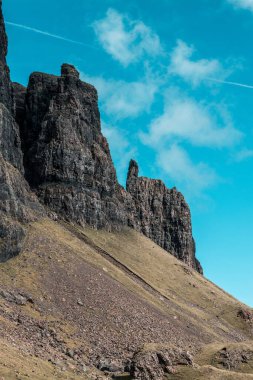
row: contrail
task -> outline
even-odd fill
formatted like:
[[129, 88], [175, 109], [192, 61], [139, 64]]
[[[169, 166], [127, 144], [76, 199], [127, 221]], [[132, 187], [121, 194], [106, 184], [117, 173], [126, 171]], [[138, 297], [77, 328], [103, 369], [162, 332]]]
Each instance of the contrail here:
[[91, 45], [87, 44], [61, 36], [50, 33], [46, 31], [44, 31], [34, 28], [24, 25], [6, 21], [5, 23], [8, 25], [23, 29], [25, 30], [34, 32], [40, 34], [57, 39], [71, 43], [79, 45], [86, 46], [93, 48], [96, 48]]
[[240, 87], [246, 88], [253, 89], [253, 85], [249, 85], [236, 82], [220, 80], [212, 78], [206, 78], [206, 80], [222, 84], [226, 84]]

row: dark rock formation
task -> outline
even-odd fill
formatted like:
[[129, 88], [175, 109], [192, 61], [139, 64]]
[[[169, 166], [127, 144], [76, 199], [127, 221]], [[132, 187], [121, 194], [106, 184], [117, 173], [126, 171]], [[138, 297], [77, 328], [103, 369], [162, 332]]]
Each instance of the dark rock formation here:
[[200, 272], [202, 271], [201, 267], [195, 256], [195, 244], [192, 235], [191, 219], [190, 210], [181, 193], [176, 190], [176, 188], [168, 189], [161, 180], [155, 180], [137, 176], [139, 171], [136, 161], [131, 160], [129, 167], [126, 186], [126, 190], [130, 193], [134, 201], [136, 214], [135, 217], [140, 224], [140, 228], [141, 232], [159, 245], [190, 266], [196, 269]]
[[253, 357], [253, 353], [250, 347], [242, 347], [238, 346], [240, 347], [225, 347], [216, 353], [212, 364], [216, 367], [222, 369], [226, 368], [225, 369], [233, 371], [241, 371], [243, 370], [243, 366], [248, 365], [250, 368], [252, 365]]
[[0, 90], [0, 103], [2, 103], [9, 109], [11, 109], [12, 103], [10, 87], [10, 76], [9, 69], [6, 63], [6, 58], [8, 46], [7, 36], [6, 35], [4, 21], [2, 13], [2, 0], [0, 0], [0, 85], [1, 83]]
[[30, 184], [36, 191], [42, 202], [52, 210], [62, 215], [65, 219], [74, 221], [82, 225], [86, 223], [95, 228], [119, 228], [122, 224], [126, 224], [127, 220], [123, 207], [117, 196], [120, 189], [110, 154], [108, 144], [101, 132], [99, 111], [97, 105], [97, 93], [94, 87], [79, 80], [79, 75], [73, 66], [63, 64], [61, 77], [37, 73], [32, 74], [29, 81], [26, 98], [26, 118], [23, 124], [22, 131], [26, 177]]
[[83, 225], [88, 224], [94, 228], [119, 229], [127, 225], [140, 231], [181, 260], [201, 272], [201, 267], [195, 258], [195, 245], [192, 236], [190, 210], [182, 195], [174, 189], [167, 189], [161, 181], [138, 177], [138, 167], [135, 161], [130, 162], [126, 191], [119, 185], [107, 142], [101, 132], [100, 117], [97, 102], [97, 93], [94, 87], [79, 80], [79, 74], [72, 65], [63, 64], [60, 77], [41, 73], [33, 73], [30, 78], [26, 94], [24, 87], [14, 84], [13, 89], [16, 119], [21, 127], [22, 146], [24, 154], [25, 176], [29, 183], [36, 192], [43, 204], [66, 219]]
[[41, 212], [42, 208], [36, 198], [31, 192], [28, 185], [23, 176], [22, 154], [17, 126], [12, 116], [5, 106], [0, 103], [0, 261], [4, 261], [18, 254], [20, 251], [25, 233], [24, 224], [35, 219], [36, 214]]
[[[138, 165], [131, 160], [128, 174], [126, 191], [119, 185], [107, 141], [101, 132], [100, 117], [97, 101], [97, 91], [92, 85], [82, 82], [77, 71], [73, 66], [66, 64], [62, 65], [61, 76], [57, 76], [40, 73], [32, 73], [27, 89], [17, 83], [10, 83], [9, 70], [6, 64], [7, 42], [2, 14], [0, 20], [0, 81], [1, 85], [0, 98], [0, 153], [2, 158], [1, 181], [4, 185], [0, 195], [0, 209], [9, 218], [20, 224], [15, 235], [15, 230], [10, 229], [16, 249], [5, 249], [6, 253], [1, 255], [7, 258], [18, 252], [24, 231], [21, 225], [33, 218], [36, 213], [42, 211], [22, 176], [23, 172], [30, 186], [36, 193], [43, 205], [63, 218], [83, 225], [87, 224], [94, 228], [120, 229], [124, 226], [129, 226], [141, 232], [185, 263], [201, 272], [201, 267], [195, 258], [195, 247], [192, 235], [190, 211], [182, 195], [174, 189], [167, 189], [161, 181], [138, 177]], [[2, 227], [0, 236], [8, 236], [7, 228]]]
[[9, 162], [22, 173], [24, 172], [23, 165], [23, 155], [21, 149], [21, 144], [19, 132], [19, 128], [14, 119], [10, 111], [6, 107], [3, 103], [0, 103], [0, 151], [4, 159]]
[[153, 345], [148, 345], [142, 349], [134, 355], [131, 366], [131, 375], [133, 379], [148, 380], [163, 380], [166, 374], [174, 374], [176, 371], [176, 366], [183, 365], [192, 366], [193, 362], [192, 357], [189, 352], [183, 350], [175, 347], [165, 347]]
[[7, 42], [1, 8], [0, 6], [0, 261], [4, 261], [18, 254], [20, 251], [25, 233], [24, 224], [35, 219], [36, 213], [40, 213], [42, 209], [36, 198], [30, 191], [29, 187], [24, 178], [23, 157], [19, 132], [19, 128], [12, 114], [14, 103], [13, 104], [12, 87], [9, 75], [9, 70], [6, 64]]
[[19, 129], [22, 129], [22, 124], [25, 119], [25, 105], [26, 91], [26, 87], [23, 86], [18, 83], [12, 83], [12, 87], [13, 107], [13, 114], [17, 124], [19, 125]]
[[237, 314], [237, 317], [241, 318], [244, 321], [248, 323], [253, 323], [253, 315], [252, 311], [245, 309], [240, 309]]
[[25, 237], [25, 223], [36, 219], [37, 214], [42, 213], [42, 206], [40, 206], [35, 196], [31, 192], [28, 185], [19, 170], [14, 167], [11, 163], [3, 159], [3, 157], [0, 153], [0, 262], [8, 259], [18, 254], [21, 250], [23, 238]]

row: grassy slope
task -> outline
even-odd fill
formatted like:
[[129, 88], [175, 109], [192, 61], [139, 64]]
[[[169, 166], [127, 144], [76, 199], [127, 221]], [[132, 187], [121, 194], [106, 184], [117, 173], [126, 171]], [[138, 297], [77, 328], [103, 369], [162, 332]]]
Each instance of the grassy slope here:
[[123, 232], [111, 233], [87, 229], [83, 232], [90, 237], [96, 244], [107, 251], [159, 291], [161, 295], [172, 300], [175, 308], [175, 315], [179, 318], [184, 318], [188, 321], [190, 320], [212, 336], [213, 341], [217, 338], [218, 342], [226, 334], [236, 337], [239, 331], [251, 335], [251, 328], [237, 317], [237, 313], [240, 308], [247, 308], [231, 296], [196, 272], [190, 269], [156, 245], [152, 241], [130, 229]]
[[242, 380], [253, 379], [253, 374], [245, 374], [237, 373], [230, 371], [220, 370], [211, 366], [207, 365], [198, 369], [190, 368], [181, 368], [177, 374], [173, 375], [169, 375], [167, 376], [167, 380]]
[[91, 378], [87, 375], [78, 376], [71, 371], [62, 371], [47, 361], [24, 353], [19, 349], [18, 344], [11, 344], [4, 340], [0, 339], [1, 350], [0, 355], [0, 377], [1, 380], [25, 380], [29, 379], [40, 380], [56, 379], [63, 380], [87, 380]]
[[[105, 340], [100, 347], [106, 347], [107, 341], [112, 335], [114, 340], [122, 338], [117, 329], [124, 330], [131, 336], [132, 331], [127, 322], [135, 323], [136, 316], [135, 312], [149, 315], [148, 326], [143, 335], [137, 335], [135, 344], [146, 340], [155, 341], [151, 331], [159, 324], [155, 318], [161, 316], [161, 332], [167, 337], [163, 325], [167, 319], [172, 333], [172, 338], [186, 345], [191, 341], [194, 349], [197, 342], [204, 344], [214, 342], [239, 341], [251, 338], [251, 328], [237, 316], [238, 310], [245, 306], [161, 249], [148, 239], [132, 230], [128, 229], [120, 233], [112, 233], [75, 228], [72, 234], [61, 224], [47, 220], [31, 224], [23, 252], [20, 256], [0, 266], [1, 287], [10, 290], [22, 289], [32, 295], [35, 300], [35, 305], [18, 306], [13, 305], [0, 298], [0, 331], [1, 347], [5, 347], [0, 352], [0, 374], [6, 380], [29, 378], [41, 380], [45, 378], [56, 379], [87, 379], [89, 375], [79, 376], [72, 362], [69, 361], [51, 345], [41, 348], [36, 358], [34, 346], [29, 347], [29, 339], [12, 316], [20, 314], [33, 321], [43, 321], [48, 324], [60, 324], [59, 330], [66, 347], [72, 348], [82, 344], [88, 351], [93, 343], [92, 334], [84, 333], [87, 318], [95, 318], [108, 329], [108, 336], [106, 331], [102, 334]], [[108, 319], [105, 311], [100, 310], [99, 305], [87, 314], [91, 306], [88, 302], [80, 312], [71, 303], [68, 308], [74, 310], [74, 315], [64, 314], [69, 302], [75, 297], [83, 297], [84, 301], [89, 288], [88, 277], [83, 278], [78, 271], [83, 265], [98, 271], [95, 278], [99, 293], [108, 283], [116, 293], [126, 289], [126, 297], [133, 306], [128, 309], [128, 304], [115, 302], [111, 312], [108, 305]], [[198, 374], [194, 369], [194, 375], [183, 373], [186, 369], [182, 368], [182, 379], [226, 379], [242, 377], [220, 377], [220, 370], [212, 367], [201, 367]], [[50, 357], [56, 355], [67, 364], [67, 371], [63, 371], [47, 361], [50, 352]], [[126, 320], [116, 325], [112, 314], [122, 312], [114, 318], [122, 320], [122, 315], [126, 314]], [[101, 302], [111, 301], [109, 291], [103, 295]], [[103, 256], [95, 245], [107, 252], [112, 261]], [[74, 289], [76, 293], [71, 293], [69, 298], [65, 295], [67, 285], [67, 293]], [[61, 303], [66, 296], [66, 307]], [[56, 277], [60, 271], [62, 278]], [[82, 318], [84, 324], [78, 324]], [[125, 347], [121, 341], [123, 353]], [[115, 265], [118, 260], [121, 266]], [[89, 245], [89, 239], [94, 243]], [[142, 328], [137, 325], [136, 330]], [[82, 238], [83, 233], [86, 243]], [[210, 365], [207, 359], [206, 365]]]
[[[237, 368], [233, 368], [230, 370], [225, 370], [223, 366], [220, 363], [220, 361], [217, 357], [217, 353], [224, 348], [224, 344], [215, 344], [206, 345], [198, 354], [195, 358], [196, 368], [184, 367], [182, 366], [178, 369], [178, 373], [175, 375], [168, 375], [168, 380], [203, 380], [207, 379], [214, 380], [228, 380], [253, 379], [253, 357], [246, 363], [240, 363]], [[253, 341], [247, 341], [240, 343], [230, 343], [225, 346], [228, 351], [236, 351], [240, 353], [247, 352], [253, 353]]]

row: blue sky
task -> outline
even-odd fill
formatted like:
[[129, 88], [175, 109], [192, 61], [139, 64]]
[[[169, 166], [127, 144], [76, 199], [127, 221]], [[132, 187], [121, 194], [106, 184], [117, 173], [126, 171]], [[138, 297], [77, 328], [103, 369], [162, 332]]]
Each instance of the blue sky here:
[[66, 62], [74, 64], [80, 71], [83, 79], [95, 85], [98, 89], [103, 131], [108, 138], [120, 182], [124, 184], [129, 159], [134, 158], [138, 161], [142, 175], [163, 179], [168, 187], [176, 186], [184, 194], [192, 210], [193, 231], [197, 247], [197, 255], [203, 266], [207, 277], [241, 300], [253, 307], [253, 254], [253, 178], [252, 174], [253, 162], [253, 50], [252, 46], [253, 28], [253, 0], [131, 0], [127, 1], [117, 0], [53, 0], [3, 0], [9, 43], [8, 63], [11, 69], [12, 80], [26, 85], [30, 72], [39, 71], [59, 74], [61, 63]]

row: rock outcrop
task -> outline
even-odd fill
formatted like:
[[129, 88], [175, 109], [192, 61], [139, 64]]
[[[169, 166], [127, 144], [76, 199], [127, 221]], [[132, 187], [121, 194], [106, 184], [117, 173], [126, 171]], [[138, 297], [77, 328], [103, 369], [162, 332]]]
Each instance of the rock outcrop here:
[[23, 176], [17, 168], [3, 158], [2, 154], [0, 154], [0, 262], [5, 261], [19, 253], [22, 247], [22, 243], [25, 236], [25, 224], [31, 221], [36, 220], [38, 216], [43, 214], [43, 208], [39, 203], [35, 195], [31, 192], [29, 187]]
[[[74, 221], [83, 225], [87, 223], [94, 228], [117, 228], [127, 223], [126, 216], [123, 206], [117, 196], [120, 190], [107, 142], [101, 132], [99, 111], [97, 104], [97, 93], [95, 88], [79, 79], [79, 74], [74, 67], [66, 64], [62, 66], [62, 73], [60, 77], [38, 73], [33, 73], [30, 78], [26, 98], [26, 112], [25, 119], [22, 123], [22, 141], [24, 152], [25, 173], [27, 180], [45, 205], [68, 220]], [[18, 115], [22, 114], [20, 106]]]
[[24, 171], [23, 164], [23, 156], [21, 148], [21, 143], [19, 131], [19, 127], [12, 115], [14, 103], [13, 104], [12, 85], [10, 81], [8, 65], [6, 65], [7, 41], [2, 14], [0, 6], [0, 101], [0, 261], [4, 261], [18, 254], [21, 248], [23, 239], [25, 235], [25, 229], [24, 224], [36, 218], [36, 214], [42, 212], [42, 207], [36, 198], [31, 192], [29, 186], [23, 176]]
[[9, 69], [6, 62], [6, 58], [8, 46], [7, 36], [6, 34], [4, 21], [2, 13], [2, 0], [0, 0], [0, 85], [1, 83], [0, 90], [0, 103], [2, 103], [9, 109], [11, 109], [12, 104], [11, 93], [10, 74]]
[[131, 159], [129, 167], [126, 186], [126, 190], [130, 193], [134, 201], [135, 218], [140, 226], [140, 231], [163, 248], [171, 253], [179, 259], [200, 272], [202, 271], [200, 264], [195, 257], [195, 243], [192, 235], [192, 231], [190, 210], [181, 193], [176, 190], [176, 188], [168, 189], [161, 180], [155, 180], [138, 176], [139, 171], [137, 163]]
[[[17, 223], [25, 223], [37, 213], [42, 211], [37, 199], [31, 192], [30, 187], [44, 206], [66, 220], [98, 229], [103, 228], [110, 230], [129, 226], [141, 232], [185, 263], [201, 272], [201, 266], [195, 258], [195, 246], [192, 234], [190, 210], [183, 197], [176, 189], [169, 190], [161, 181], [138, 177], [138, 167], [135, 161], [130, 162], [126, 190], [118, 183], [108, 144], [101, 131], [97, 92], [93, 86], [80, 80], [78, 71], [72, 66], [67, 64], [62, 65], [60, 76], [34, 72], [30, 77], [27, 89], [19, 84], [10, 82], [9, 70], [6, 64], [7, 42], [2, 14], [0, 20], [0, 59], [1, 63], [0, 79], [1, 83], [0, 100], [0, 152], [2, 156], [1, 180], [5, 185], [0, 193], [1, 209], [7, 218], [14, 218]], [[14, 236], [14, 240], [21, 241], [25, 230]], [[6, 258], [19, 251], [19, 247], [11, 254], [1, 254]], [[6, 235], [5, 231], [2, 227], [2, 235]], [[14, 246], [21, 247], [17, 241]]]
[[166, 374], [172, 374], [176, 373], [176, 367], [179, 365], [192, 366], [194, 362], [190, 353], [179, 348], [174, 347], [170, 347], [155, 345], [146, 345], [134, 355], [131, 365], [131, 375], [133, 379], [148, 380], [163, 380]]
[[224, 348], [217, 352], [213, 361], [213, 364], [217, 366], [219, 368], [224, 368], [231, 371], [240, 370], [242, 369], [243, 365], [248, 364], [251, 366], [253, 359], [253, 353], [251, 349], [242, 347], [237, 347], [233, 348], [229, 347], [224, 347]]

